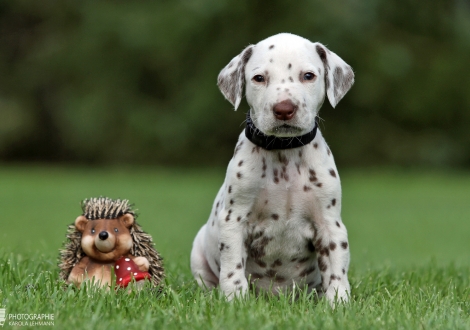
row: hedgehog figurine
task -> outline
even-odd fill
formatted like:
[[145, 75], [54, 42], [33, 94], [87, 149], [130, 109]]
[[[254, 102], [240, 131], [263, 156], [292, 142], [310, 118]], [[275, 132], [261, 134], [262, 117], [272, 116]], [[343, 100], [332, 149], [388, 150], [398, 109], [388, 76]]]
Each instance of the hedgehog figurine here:
[[[155, 249], [151, 236], [143, 231], [136, 221], [136, 212], [132, 208], [128, 200], [113, 200], [109, 198], [102, 197], [86, 199], [81, 203], [83, 214], [77, 218], [73, 224], [69, 225], [67, 233], [67, 240], [60, 252], [59, 260], [60, 278], [68, 283], [73, 283], [79, 287], [84, 280], [91, 280], [101, 286], [110, 286], [112, 267], [117, 272], [120, 266], [120, 278], [116, 278], [118, 288], [125, 286], [132, 280], [136, 281], [148, 279], [156, 286], [161, 286], [164, 275], [164, 271], [161, 257]], [[129, 268], [128, 275], [122, 272]], [[126, 276], [126, 280], [121, 279]]]

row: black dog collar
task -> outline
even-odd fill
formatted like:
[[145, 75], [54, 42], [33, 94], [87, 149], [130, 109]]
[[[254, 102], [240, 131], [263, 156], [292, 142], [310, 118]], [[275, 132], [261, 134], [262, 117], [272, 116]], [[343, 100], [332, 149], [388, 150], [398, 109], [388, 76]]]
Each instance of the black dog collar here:
[[315, 125], [313, 129], [309, 132], [301, 136], [291, 137], [282, 137], [270, 136], [266, 135], [259, 130], [254, 124], [250, 116], [250, 111], [248, 111], [247, 115], [245, 133], [246, 137], [253, 143], [258, 146], [266, 150], [270, 150], [289, 149], [300, 147], [308, 144], [315, 138], [318, 126], [317, 120], [319, 120], [317, 116], [315, 120]]

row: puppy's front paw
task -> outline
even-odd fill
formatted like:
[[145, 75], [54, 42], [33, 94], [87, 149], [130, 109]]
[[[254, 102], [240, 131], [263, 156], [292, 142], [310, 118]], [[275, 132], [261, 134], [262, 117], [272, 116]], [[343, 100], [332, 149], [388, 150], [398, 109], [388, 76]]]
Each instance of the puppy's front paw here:
[[234, 297], [241, 297], [245, 295], [247, 293], [248, 289], [248, 284], [247, 279], [243, 277], [244, 278], [240, 278], [231, 280], [229, 279], [224, 281], [220, 283], [221, 288], [223, 291], [228, 301], [230, 301], [234, 299]]
[[349, 284], [347, 287], [343, 285], [335, 286], [330, 285], [327, 290], [325, 294], [325, 296], [329, 302], [332, 307], [334, 308], [337, 303], [344, 303], [348, 302], [350, 293]]

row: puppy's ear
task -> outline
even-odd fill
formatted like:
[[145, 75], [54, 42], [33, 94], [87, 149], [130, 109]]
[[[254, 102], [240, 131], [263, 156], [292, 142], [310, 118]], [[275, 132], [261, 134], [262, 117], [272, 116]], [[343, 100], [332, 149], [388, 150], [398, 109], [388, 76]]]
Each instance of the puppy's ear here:
[[218, 79], [218, 86], [222, 93], [229, 102], [234, 106], [236, 111], [241, 101], [244, 87], [245, 77], [245, 67], [253, 52], [254, 46], [250, 45], [244, 49], [241, 53], [232, 59], [229, 64], [224, 67], [219, 74]]
[[354, 73], [351, 67], [337, 55], [320, 43], [316, 43], [316, 50], [323, 63], [325, 72], [325, 87], [327, 96], [330, 103], [334, 108], [349, 90], [354, 82]]

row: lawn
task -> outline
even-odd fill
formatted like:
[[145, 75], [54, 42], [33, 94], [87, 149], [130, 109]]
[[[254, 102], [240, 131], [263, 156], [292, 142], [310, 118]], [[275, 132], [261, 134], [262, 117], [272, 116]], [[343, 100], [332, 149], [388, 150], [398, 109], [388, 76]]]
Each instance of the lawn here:
[[[470, 329], [470, 172], [440, 172], [409, 170], [341, 170], [343, 187], [343, 220], [348, 227], [352, 256], [350, 277], [353, 298], [349, 304], [333, 310], [323, 301], [318, 301], [302, 292], [296, 301], [290, 295], [277, 298], [249, 296], [246, 300], [226, 303], [218, 291], [206, 293], [199, 290], [192, 279], [189, 268], [189, 254], [194, 236], [207, 217], [214, 197], [223, 179], [224, 169], [158, 169], [140, 168], [100, 169], [14, 166], [2, 166], [0, 170], [0, 208], [2, 212], [0, 235], [0, 308], [6, 308], [7, 313], [41, 313], [54, 314], [54, 329], [126, 329], [130, 328], [193, 329], [358, 329], [430, 329]], [[76, 290], [71, 287], [64, 290], [57, 282], [58, 269], [56, 263], [58, 251], [65, 237], [66, 228], [81, 212], [79, 203], [84, 197], [102, 196], [130, 199], [139, 211], [139, 224], [153, 236], [157, 248], [164, 257], [167, 276], [165, 289], [158, 295], [148, 290], [130, 295], [87, 288]], [[13, 328], [7, 322], [4, 328]]]

